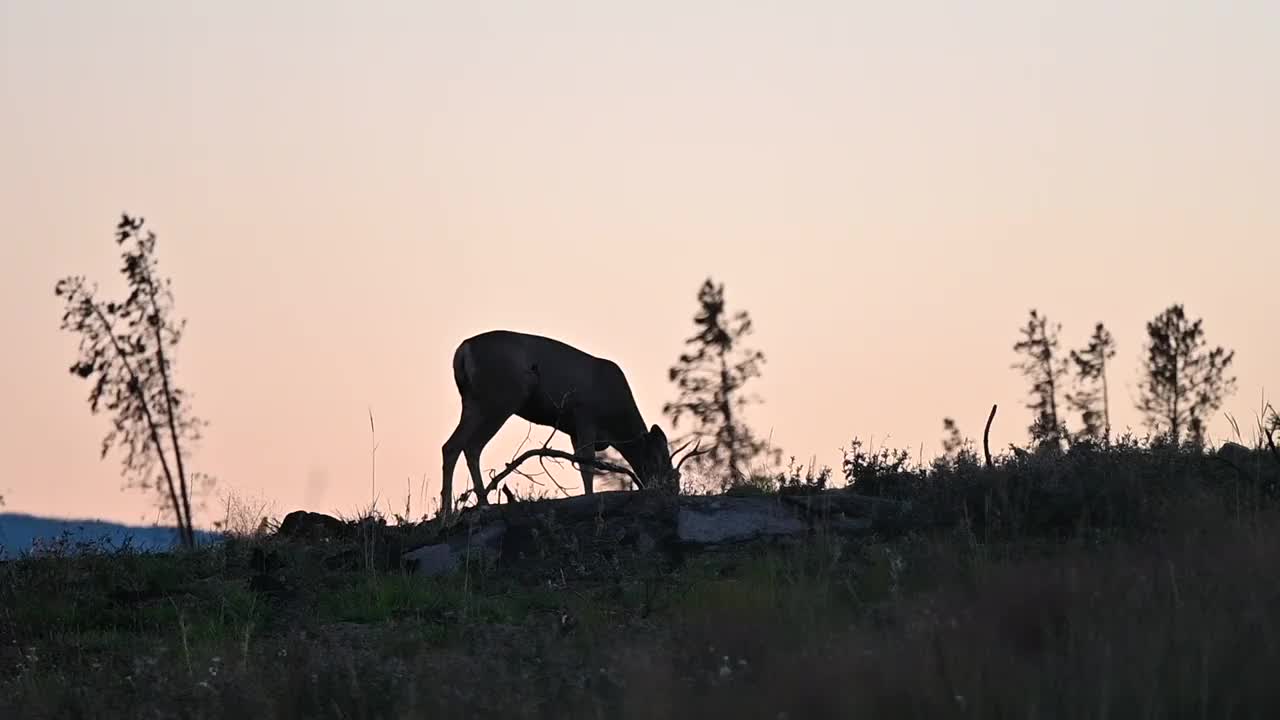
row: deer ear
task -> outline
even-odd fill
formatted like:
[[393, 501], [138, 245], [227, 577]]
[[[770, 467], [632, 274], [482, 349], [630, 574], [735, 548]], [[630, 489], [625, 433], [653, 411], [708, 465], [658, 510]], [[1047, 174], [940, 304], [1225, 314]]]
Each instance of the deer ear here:
[[665, 434], [657, 424], [655, 424], [650, 427], [649, 433], [651, 438], [656, 441], [659, 441], [663, 444], [668, 443]]

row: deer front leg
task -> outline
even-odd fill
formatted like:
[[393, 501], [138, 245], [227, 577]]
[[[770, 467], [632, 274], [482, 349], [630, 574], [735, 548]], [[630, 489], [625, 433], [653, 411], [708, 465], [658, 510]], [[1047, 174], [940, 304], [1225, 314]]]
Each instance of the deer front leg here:
[[594, 465], [592, 465], [596, 455], [595, 450], [595, 433], [593, 428], [581, 428], [572, 436], [571, 440], [574, 447], [574, 453], [578, 460], [585, 495], [593, 495], [593, 485]]

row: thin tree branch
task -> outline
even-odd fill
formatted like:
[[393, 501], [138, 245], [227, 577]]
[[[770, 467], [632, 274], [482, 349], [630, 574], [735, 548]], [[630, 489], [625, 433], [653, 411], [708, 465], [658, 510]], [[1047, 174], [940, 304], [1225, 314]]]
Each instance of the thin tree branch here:
[[183, 507], [179, 502], [173, 480], [173, 476], [164, 453], [157, 426], [142, 389], [141, 381], [129, 361], [129, 356], [121, 346], [112, 326], [103, 313], [97, 302], [86, 297], [84, 301], [88, 303], [103, 326], [107, 335], [130, 378], [129, 387], [140, 402], [152, 441], [155, 446], [166, 480], [171, 502], [178, 522], [180, 536], [184, 544], [188, 541], [186, 526], [190, 524], [189, 517], [183, 516]]
[[[179, 437], [174, 416], [174, 404], [169, 379], [168, 365], [163, 348], [164, 342], [162, 331], [164, 320], [161, 314], [157, 298], [158, 292], [146, 262], [139, 262], [147, 286], [154, 320], [152, 324], [157, 345], [156, 349], [164, 396], [166, 401], [168, 426], [171, 434], [178, 473], [180, 491], [186, 522], [184, 542], [189, 547], [194, 547], [195, 540], [193, 522], [191, 515], [189, 494]], [[145, 318], [143, 322], [152, 322]]]
[[997, 410], [997, 404], [993, 404], [984, 428], [983, 441], [983, 445], [986, 467], [992, 467], [992, 458], [989, 445], [989, 437], [991, 426]]
[[174, 404], [169, 382], [167, 365], [164, 353], [159, 324], [157, 321], [155, 333], [157, 341], [157, 354], [160, 361], [160, 372], [162, 380], [162, 387], [166, 401], [168, 424], [174, 447], [175, 460], [179, 477], [179, 489], [186, 519], [186, 542], [188, 547], [194, 547], [195, 541], [193, 522], [191, 514], [189, 491], [179, 437], [174, 416]]

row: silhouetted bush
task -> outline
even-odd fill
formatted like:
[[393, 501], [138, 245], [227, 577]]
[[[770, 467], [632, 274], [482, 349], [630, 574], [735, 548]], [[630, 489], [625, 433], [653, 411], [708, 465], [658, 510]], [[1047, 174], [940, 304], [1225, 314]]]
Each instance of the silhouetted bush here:
[[[1158, 530], [1171, 522], [1170, 512], [1194, 502], [1205, 512], [1252, 513], [1274, 502], [1280, 489], [1280, 462], [1250, 462], [1248, 468], [1238, 467], [1189, 442], [1174, 446], [1164, 435], [1142, 440], [1128, 435], [1115, 439], [1082, 439], [1071, 444], [1064, 452], [1042, 447], [1037, 453], [1018, 450], [997, 458], [992, 467], [982, 466], [972, 452], [937, 459], [927, 466], [913, 464], [907, 451], [884, 448], [869, 454], [856, 442], [845, 457], [845, 479], [857, 492], [913, 502], [925, 525], [966, 525], [989, 540], [1030, 535], [1064, 538], [1088, 531], [1128, 534]], [[1262, 460], [1265, 451], [1257, 448], [1251, 452]]]

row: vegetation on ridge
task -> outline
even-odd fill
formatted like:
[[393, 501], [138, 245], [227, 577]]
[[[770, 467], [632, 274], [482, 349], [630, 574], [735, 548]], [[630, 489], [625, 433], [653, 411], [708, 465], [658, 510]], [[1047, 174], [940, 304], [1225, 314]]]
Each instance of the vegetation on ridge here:
[[[382, 562], [370, 547], [430, 538], [432, 525], [389, 525], [376, 515], [352, 521], [347, 539], [316, 541], [286, 538], [250, 522], [222, 544], [170, 555], [57, 548], [0, 565], [0, 713], [13, 717], [694, 717], [708, 712], [753, 717], [993, 717], [1270, 716], [1280, 707], [1269, 669], [1280, 659], [1280, 580], [1270, 570], [1280, 558], [1280, 462], [1267, 448], [1209, 455], [1194, 447], [1126, 440], [1118, 443], [1079, 443], [1064, 451], [1001, 455], [990, 469], [964, 450], [921, 469], [893, 451], [851, 453], [842, 478], [860, 492], [913, 499], [931, 521], [909, 534], [854, 541], [823, 531], [792, 545], [756, 544], [697, 556], [603, 555], [604, 546], [559, 546], [553, 533], [540, 539], [555, 561], [525, 573], [474, 562], [441, 579], [419, 577]], [[828, 474], [794, 467], [768, 480], [783, 493], [831, 482]]]

